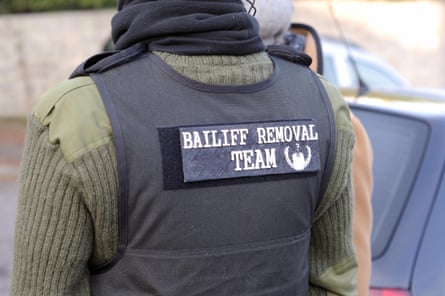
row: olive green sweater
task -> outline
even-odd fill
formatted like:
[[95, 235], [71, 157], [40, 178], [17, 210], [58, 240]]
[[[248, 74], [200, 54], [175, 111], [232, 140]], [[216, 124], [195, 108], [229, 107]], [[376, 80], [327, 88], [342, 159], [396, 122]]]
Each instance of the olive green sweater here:
[[[22, 295], [90, 295], [89, 284], [89, 267], [106, 262], [112, 257], [117, 248], [118, 236], [118, 180], [115, 151], [111, 126], [95, 84], [88, 76], [65, 81], [51, 89], [40, 99], [29, 119], [24, 155], [21, 166], [20, 182], [11, 289], [11, 296]], [[337, 137], [337, 149], [334, 169], [327, 191], [319, 208], [313, 225], [310, 252], [310, 295], [357, 295], [355, 279], [356, 266], [352, 243], [352, 192], [350, 176], [352, 152], [354, 137], [347, 106], [337, 91], [322, 79], [331, 99], [336, 117]], [[273, 71], [272, 63], [264, 52], [245, 57], [231, 56], [180, 56], [163, 53], [156, 53], [182, 74], [198, 81], [214, 84], [249, 84], [265, 80]]]

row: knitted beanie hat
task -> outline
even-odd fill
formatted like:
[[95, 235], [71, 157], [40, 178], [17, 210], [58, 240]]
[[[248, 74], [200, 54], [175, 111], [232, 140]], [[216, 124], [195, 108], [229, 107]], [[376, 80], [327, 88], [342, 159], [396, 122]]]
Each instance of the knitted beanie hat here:
[[[256, 16], [260, 29], [260, 34], [266, 45], [278, 44], [283, 42], [283, 36], [288, 30], [292, 21], [294, 10], [294, 4], [293, 0], [255, 0], [256, 13], [255, 18]], [[244, 2], [247, 10], [250, 6], [248, 3]]]

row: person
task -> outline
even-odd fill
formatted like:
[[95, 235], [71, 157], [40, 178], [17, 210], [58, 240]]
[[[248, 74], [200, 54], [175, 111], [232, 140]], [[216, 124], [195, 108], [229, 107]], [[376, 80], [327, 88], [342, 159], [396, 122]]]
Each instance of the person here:
[[[370, 242], [372, 227], [372, 210], [371, 199], [373, 183], [372, 171], [373, 153], [369, 137], [360, 120], [351, 112], [351, 119], [356, 139], [353, 151], [352, 172], [354, 195], [354, 212], [353, 235], [355, 249], [358, 263], [357, 274], [359, 295], [364, 296], [369, 294], [369, 287], [372, 267], [371, 248]], [[299, 50], [304, 50], [304, 37], [300, 38], [290, 30], [295, 11], [295, 5], [293, 0], [256, 0], [257, 13], [256, 17], [259, 23], [260, 33], [266, 45], [281, 44], [295, 44]], [[311, 56], [316, 59], [315, 55]]]
[[173, 0], [118, 1], [118, 10], [112, 20], [112, 34], [116, 50], [91, 57], [76, 69], [69, 79], [50, 89], [35, 106], [29, 120], [24, 154], [21, 167], [11, 295], [340, 295], [357, 295], [355, 256], [352, 241], [353, 201], [351, 175], [351, 160], [355, 138], [347, 104], [335, 88], [308, 68], [310, 61], [306, 55], [281, 47], [267, 52], [258, 31], [258, 23], [239, 0], [200, 1]]
[[360, 120], [351, 111], [351, 119], [356, 137], [356, 144], [353, 150], [352, 172], [354, 199], [353, 238], [358, 264], [357, 271], [358, 291], [360, 296], [364, 296], [369, 295], [369, 291], [372, 267], [371, 240], [372, 225], [373, 219], [371, 199], [373, 186], [372, 166], [373, 160], [373, 152], [370, 140], [367, 133]]

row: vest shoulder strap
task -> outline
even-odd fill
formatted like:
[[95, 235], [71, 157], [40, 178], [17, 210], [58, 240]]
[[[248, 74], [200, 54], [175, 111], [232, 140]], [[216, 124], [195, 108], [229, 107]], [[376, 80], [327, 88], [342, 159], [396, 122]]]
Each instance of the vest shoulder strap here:
[[95, 55], [89, 58], [79, 65], [73, 72], [70, 76], [70, 78], [81, 76], [86, 76], [92, 73], [100, 73], [117, 66], [127, 62], [135, 58], [148, 50], [146, 45], [142, 43], [138, 43], [124, 50], [118, 51], [103, 52]]
[[303, 52], [302, 51], [287, 45], [271, 45], [267, 47], [267, 51], [270, 55], [275, 56], [294, 63], [309, 67], [310, 66], [312, 62], [312, 58], [307, 54]]

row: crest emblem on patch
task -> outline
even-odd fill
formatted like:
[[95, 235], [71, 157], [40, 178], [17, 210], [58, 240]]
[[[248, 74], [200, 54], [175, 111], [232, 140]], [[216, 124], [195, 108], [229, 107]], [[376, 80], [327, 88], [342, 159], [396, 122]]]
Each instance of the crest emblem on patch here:
[[305, 146], [307, 152], [306, 157], [303, 151], [301, 151], [300, 144], [296, 143], [297, 151], [292, 153], [291, 155], [289, 152], [289, 148], [291, 147], [287, 146], [284, 150], [284, 154], [288, 165], [296, 171], [301, 171], [303, 170], [309, 165], [312, 158], [311, 150], [310, 146], [306, 145]]

